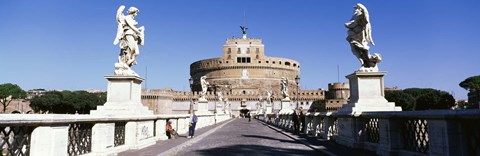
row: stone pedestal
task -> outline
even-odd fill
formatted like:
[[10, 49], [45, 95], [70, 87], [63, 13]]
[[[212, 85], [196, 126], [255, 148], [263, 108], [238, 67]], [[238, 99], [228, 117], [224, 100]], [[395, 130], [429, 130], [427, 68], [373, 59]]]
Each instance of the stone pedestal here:
[[141, 84], [144, 79], [140, 77], [134, 76], [104, 76], [108, 81], [107, 98], [107, 102], [102, 106], [97, 106], [97, 110], [93, 110], [89, 113], [92, 115], [105, 115], [109, 116], [122, 115], [153, 115], [153, 112], [143, 105], [141, 101]]
[[288, 114], [293, 113], [293, 111], [290, 107], [290, 99], [285, 99], [281, 100], [281, 109], [279, 113], [282, 114]]
[[338, 112], [345, 113], [350, 113], [352, 114], [364, 112], [381, 111], [402, 111], [401, 107], [396, 107], [395, 103], [387, 101], [384, 97], [384, 82], [383, 77], [387, 72], [360, 72], [358, 71], [345, 77], [349, 78], [350, 88], [350, 99], [349, 103], [343, 106]]
[[387, 72], [364, 72], [356, 71], [356, 72], [345, 77], [349, 78], [350, 88], [350, 99], [349, 103], [345, 105], [337, 112], [338, 120], [338, 135], [335, 139], [337, 143], [346, 146], [356, 148], [360, 147], [361, 136], [358, 132], [363, 130], [365, 125], [364, 121], [354, 117], [364, 112], [393, 111], [402, 111], [401, 107], [396, 107], [395, 103], [387, 101], [384, 97], [384, 82], [383, 77]]
[[198, 108], [195, 114], [200, 115], [211, 115], [214, 113], [209, 112], [208, 107], [208, 101], [204, 100], [202, 100], [200, 101], [199, 99], [198, 104]]
[[224, 106], [220, 103], [216, 105], [216, 113], [219, 114], [224, 114], [223, 107]]
[[265, 114], [272, 114], [272, 106], [271, 105], [267, 105], [266, 108]]

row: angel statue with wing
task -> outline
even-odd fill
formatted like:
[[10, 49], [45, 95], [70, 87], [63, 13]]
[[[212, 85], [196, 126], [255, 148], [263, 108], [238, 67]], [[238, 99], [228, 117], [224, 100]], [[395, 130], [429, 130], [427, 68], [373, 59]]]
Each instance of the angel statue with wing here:
[[353, 54], [357, 57], [361, 64], [359, 71], [370, 72], [374, 72], [378, 71], [377, 63], [381, 62], [381, 56], [376, 53], [372, 56], [369, 52], [369, 43], [374, 46], [375, 45], [372, 39], [371, 30], [371, 26], [368, 11], [364, 5], [357, 3], [354, 7], [355, 11], [353, 16], [349, 22], [345, 23], [345, 26], [348, 30], [347, 35], [347, 40], [350, 44]]
[[116, 45], [120, 42], [120, 53], [118, 57], [118, 63], [115, 64], [115, 75], [134, 76], [139, 76], [132, 69], [131, 71], [131, 66], [137, 64], [136, 58], [140, 53], [138, 45], [144, 45], [144, 33], [145, 29], [143, 26], [137, 28], [137, 23], [134, 19], [140, 11], [136, 7], [130, 7], [127, 11], [128, 15], [124, 15], [123, 13], [125, 6], [123, 5], [118, 8], [116, 16], [117, 26], [117, 33], [115, 38], [113, 44]]

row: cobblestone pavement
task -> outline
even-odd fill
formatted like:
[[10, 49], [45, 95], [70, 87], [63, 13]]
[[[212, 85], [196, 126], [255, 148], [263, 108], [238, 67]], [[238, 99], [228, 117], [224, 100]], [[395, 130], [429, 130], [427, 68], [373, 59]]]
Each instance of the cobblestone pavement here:
[[300, 155], [304, 156], [309, 155], [325, 155], [311, 147], [305, 145], [301, 142], [295, 140], [290, 137], [279, 132], [267, 126], [256, 120], [248, 121], [248, 119], [238, 118], [220, 128], [217, 129], [209, 135], [191, 143], [191, 145], [184, 147], [179, 150], [164, 154], [169, 155], [192, 156], [196, 155], [207, 156], [226, 155], [230, 156], [241, 155], [273, 155], [277, 156], [286, 155], [290, 156], [293, 155]]

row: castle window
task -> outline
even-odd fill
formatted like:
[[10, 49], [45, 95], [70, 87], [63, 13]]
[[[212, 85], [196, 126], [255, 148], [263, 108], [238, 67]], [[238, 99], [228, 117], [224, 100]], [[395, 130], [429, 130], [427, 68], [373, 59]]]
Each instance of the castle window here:
[[279, 60], [279, 64], [282, 64], [281, 60], [280, 62]]
[[231, 54], [231, 48], [228, 48], [228, 52], [226, 53]]
[[256, 59], [259, 59], [259, 55], [256, 55]]
[[249, 57], [237, 57], [237, 63], [251, 63], [251, 58]]
[[286, 67], [287, 66], [290, 66], [290, 62], [285, 62]]
[[252, 42], [249, 42], [249, 44], [252, 44]]
[[[231, 54], [230, 56], [229, 54], [227, 59], [231, 60], [229, 59], [231, 59]], [[227, 61], [227, 63], [228, 63], [228, 62]]]
[[266, 61], [266, 63], [269, 63], [269, 61]]
[[246, 94], [246, 92], [247, 91], [243, 90], [243, 94]]
[[293, 66], [294, 67], [296, 67], [298, 65], [294, 63]]
[[261, 61], [258, 61], [258, 63], [261, 63]]
[[259, 54], [259, 48], [256, 48], [256, 54]]
[[226, 61], [226, 63], [229, 63], [229, 61]]
[[273, 61], [272, 64], [275, 64], [275, 61]]
[[219, 61], [219, 64], [222, 64], [222, 61]]
[[237, 49], [237, 54], [240, 54], [241, 52], [240, 48]]
[[250, 48], [247, 48], [247, 54], [250, 54]]
[[237, 42], [234, 43], [237, 44]]

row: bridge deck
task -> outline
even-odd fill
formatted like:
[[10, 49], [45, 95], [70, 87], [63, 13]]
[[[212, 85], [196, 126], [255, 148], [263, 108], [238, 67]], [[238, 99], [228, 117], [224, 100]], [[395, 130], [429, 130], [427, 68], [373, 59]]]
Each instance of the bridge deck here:
[[142, 156], [165, 155], [230, 155], [304, 155], [374, 155], [374, 153], [352, 149], [336, 144], [332, 141], [304, 135], [294, 135], [290, 132], [285, 131], [263, 123], [257, 120], [248, 121], [248, 119], [239, 118], [196, 130], [196, 138], [188, 139], [182, 134], [179, 139], [159, 141], [156, 144], [143, 149], [126, 151], [118, 154], [122, 156]]

